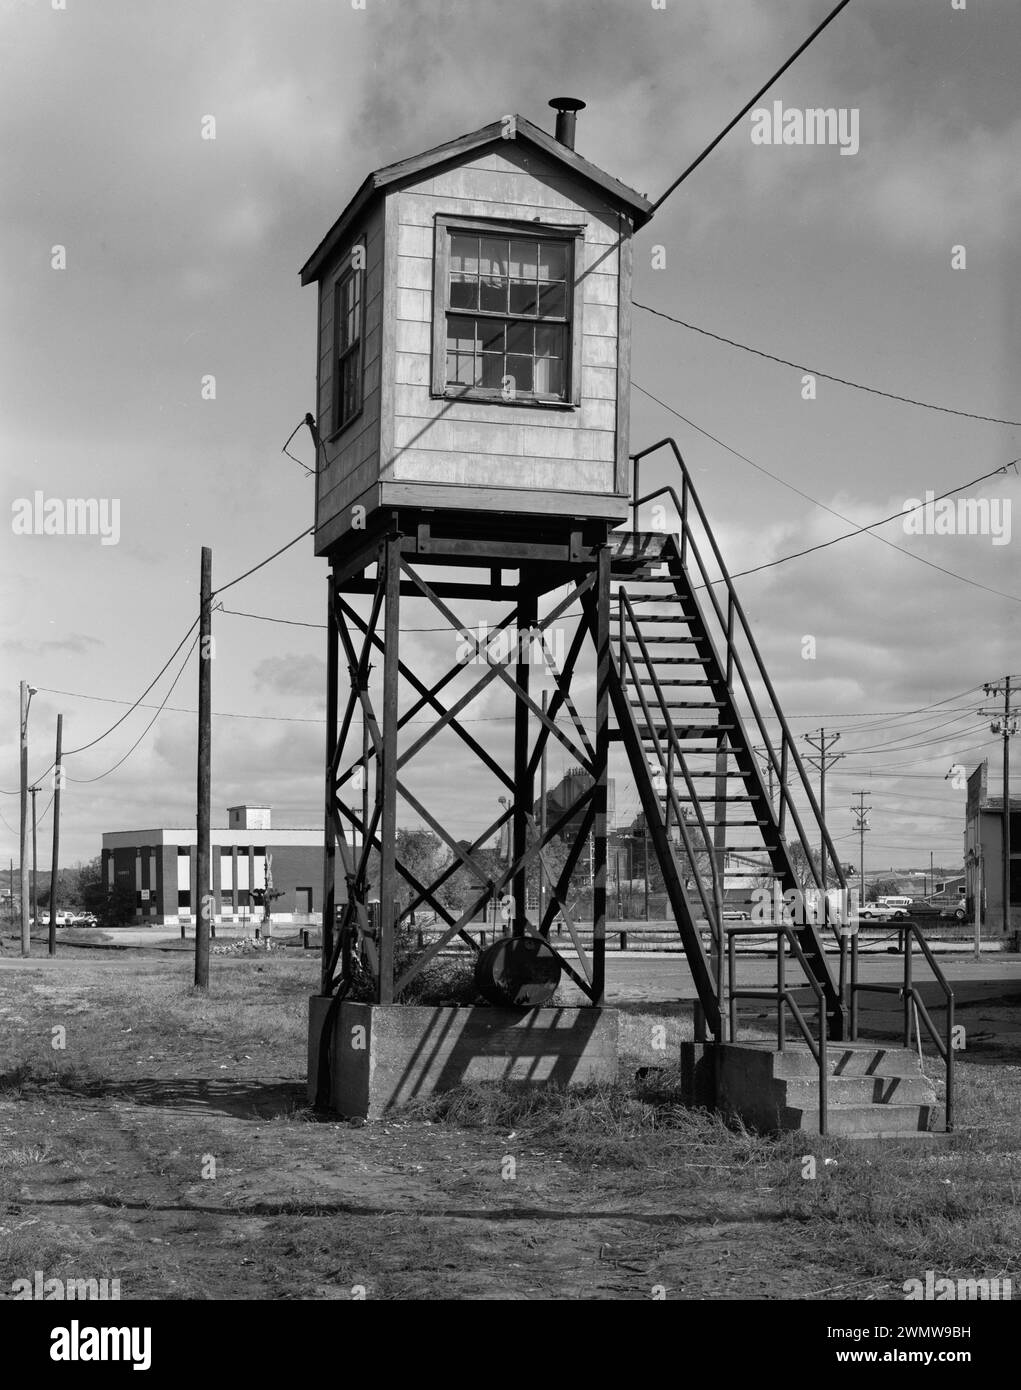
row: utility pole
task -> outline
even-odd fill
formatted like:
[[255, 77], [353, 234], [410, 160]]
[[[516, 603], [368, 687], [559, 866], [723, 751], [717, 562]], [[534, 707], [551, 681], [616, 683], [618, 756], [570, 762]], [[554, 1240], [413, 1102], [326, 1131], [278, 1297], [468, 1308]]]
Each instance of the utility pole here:
[[858, 805], [853, 805], [849, 808], [856, 819], [854, 829], [858, 830], [860, 843], [859, 870], [859, 903], [864, 902], [865, 887], [864, 870], [864, 835], [870, 828], [866, 818], [872, 807], [864, 805], [865, 790], [853, 794], [859, 798]]
[[39, 790], [39, 786], [33, 786], [28, 789], [32, 799], [32, 810], [31, 814], [32, 828], [32, 858], [31, 881], [31, 909], [33, 925], [38, 926], [37, 873], [37, 840], [36, 797]]
[[30, 957], [31, 951], [29, 886], [27, 875], [28, 791], [28, 720], [31, 697], [36, 691], [25, 680], [20, 685], [20, 890], [21, 948], [22, 957]]
[[829, 754], [828, 750], [839, 740], [841, 734], [835, 733], [827, 737], [824, 728], [820, 727], [817, 737], [807, 734], [802, 737], [816, 750], [817, 756], [806, 755], [805, 760], [819, 771], [820, 777], [821, 860], [821, 883], [824, 896], [826, 891], [827, 881], [826, 827], [826, 773], [829, 767], [845, 755], [841, 754]]
[[209, 978], [209, 932], [214, 900], [210, 887], [211, 699], [211, 664], [212, 660], [211, 617], [212, 584], [211, 579], [212, 553], [209, 547], [201, 547], [199, 671], [197, 760], [197, 812], [196, 894], [198, 902], [196, 922], [195, 986], [207, 990]]
[[58, 713], [57, 718], [54, 771], [53, 826], [48, 943], [48, 954], [52, 956], [56, 955], [56, 923], [59, 844], [60, 798], [63, 778], [62, 765], [62, 714]]
[[[1010, 738], [1018, 731], [1018, 716], [1011, 706], [1012, 676], [1006, 675], [1002, 682], [988, 683], [983, 686], [986, 697], [1003, 695], [1003, 714], [994, 716], [990, 726], [992, 733], [1001, 733], [1003, 742], [1003, 787], [1002, 874], [1003, 928], [1005, 936], [1010, 930], [1010, 862], [1011, 846], [1010, 823]], [[989, 711], [980, 711], [986, 717], [990, 717]]]

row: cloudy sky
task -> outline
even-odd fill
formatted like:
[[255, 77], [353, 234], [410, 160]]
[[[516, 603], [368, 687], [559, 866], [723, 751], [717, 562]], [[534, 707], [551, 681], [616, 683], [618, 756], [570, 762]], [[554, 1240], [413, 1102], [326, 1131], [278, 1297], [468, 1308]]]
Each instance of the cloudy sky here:
[[[59, 710], [68, 749], [102, 736], [166, 662], [196, 614], [200, 546], [213, 546], [215, 585], [243, 572], [312, 522], [310, 478], [280, 447], [314, 401], [315, 293], [298, 285], [298, 269], [368, 171], [515, 111], [551, 129], [550, 96], [580, 95], [579, 152], [655, 198], [825, 14], [823, 0], [578, 0], [369, 0], [358, 10], [344, 0], [92, 0], [0, 0], [1, 234], [0, 427], [6, 507], [35, 496], [118, 499], [120, 540], [7, 533], [2, 562], [3, 790], [17, 789], [18, 680], [33, 683], [31, 775], [46, 772]], [[861, 148], [754, 145], [746, 118], [637, 237], [635, 300], [820, 372], [977, 415], [1017, 419], [1021, 324], [1016, 238], [1021, 172], [1016, 67], [1021, 18], [1015, 0], [855, 0], [768, 96], [792, 107], [857, 108]], [[943, 775], [988, 755], [997, 781], [1000, 747], [978, 715], [982, 683], [1018, 669], [1019, 541], [994, 546], [991, 536], [909, 535], [899, 522], [740, 580], [740, 593], [796, 730], [839, 729], [845, 757], [830, 776], [831, 829], [852, 856], [850, 793], [863, 787], [873, 808], [866, 866], [960, 861], [963, 797]], [[801, 374], [635, 310], [631, 448], [676, 435], [734, 571], [765, 564], [902, 509], [908, 499], [965, 485], [1021, 455], [1021, 429], [901, 404], [819, 378], [816, 400], [803, 400]], [[272, 804], [278, 825], [316, 824], [323, 739], [322, 633], [230, 614], [216, 615], [213, 823], [237, 800]], [[142, 707], [93, 747], [69, 759], [61, 836], [67, 862], [96, 855], [103, 829], [193, 824], [196, 668], [192, 657], [163, 712], [141, 738], [180, 663], [179, 657]], [[223, 597], [226, 608], [314, 624], [324, 613], [325, 569], [306, 541]], [[494, 805], [492, 794], [434, 756], [430, 808], [464, 824]], [[0, 854], [17, 858], [17, 796], [3, 795]], [[1003, 474], [963, 494], [1021, 502], [1018, 477]], [[502, 754], [509, 727], [482, 701], [479, 727]], [[409, 633], [409, 651], [424, 671], [449, 655]], [[618, 820], [637, 808], [626, 768], [616, 767]], [[965, 247], [965, 269], [952, 269], [953, 247]], [[216, 400], [201, 398], [207, 375], [215, 376]], [[303, 430], [293, 448], [310, 462]], [[211, 114], [217, 138], [200, 138]]]

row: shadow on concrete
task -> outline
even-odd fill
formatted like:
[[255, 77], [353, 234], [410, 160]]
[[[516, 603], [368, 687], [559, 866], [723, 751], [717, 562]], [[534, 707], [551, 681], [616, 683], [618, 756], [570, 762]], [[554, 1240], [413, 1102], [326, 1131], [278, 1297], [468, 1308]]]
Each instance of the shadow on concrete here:
[[404, 1063], [403, 1073], [394, 1067], [392, 1103], [399, 1106], [416, 1097], [452, 1089], [468, 1080], [542, 1081], [563, 1088], [574, 1082], [580, 1071], [588, 1080], [604, 1029], [603, 1009], [550, 1007], [519, 1010], [480, 1007], [470, 1010], [436, 1009]]

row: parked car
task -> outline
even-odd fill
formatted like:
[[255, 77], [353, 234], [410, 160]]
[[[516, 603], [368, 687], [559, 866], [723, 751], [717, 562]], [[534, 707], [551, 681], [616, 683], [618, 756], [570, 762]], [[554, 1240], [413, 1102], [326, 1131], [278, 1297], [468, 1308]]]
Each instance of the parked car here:
[[881, 903], [866, 903], [859, 906], [858, 913], [860, 919], [873, 920], [873, 919], [890, 920], [905, 919], [910, 915], [905, 907], [896, 907]]
[[77, 924], [77, 914], [69, 910], [58, 910], [55, 915], [55, 925], [58, 927], [69, 927]]
[[73, 915], [74, 919], [72, 924], [77, 927], [90, 928], [95, 928], [98, 924], [98, 920], [95, 915], [89, 912], [81, 912]]
[[953, 907], [947, 907], [940, 911], [939, 915], [940, 919], [951, 919], [960, 922], [966, 921], [968, 916], [966, 908], [962, 902]]

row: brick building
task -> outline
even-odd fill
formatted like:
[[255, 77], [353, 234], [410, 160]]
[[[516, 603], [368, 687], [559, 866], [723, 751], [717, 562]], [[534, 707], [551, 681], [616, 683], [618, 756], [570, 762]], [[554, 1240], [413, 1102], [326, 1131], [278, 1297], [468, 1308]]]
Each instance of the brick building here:
[[[240, 922], [263, 915], [268, 867], [271, 891], [281, 894], [270, 902], [274, 921], [308, 923], [321, 920], [323, 877], [323, 841], [321, 828], [272, 829], [270, 808], [243, 806], [228, 808], [228, 827], [211, 829], [211, 888], [214, 898], [214, 914], [216, 922]], [[102, 835], [102, 873], [108, 886], [124, 885], [135, 890], [136, 920], [156, 926], [194, 922], [196, 897], [196, 848], [194, 829], [165, 828], [108, 832]], [[339, 875], [338, 891], [343, 893], [343, 878]]]

